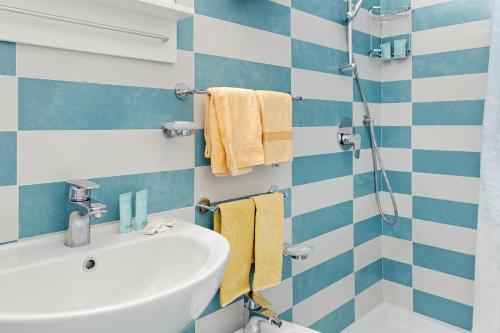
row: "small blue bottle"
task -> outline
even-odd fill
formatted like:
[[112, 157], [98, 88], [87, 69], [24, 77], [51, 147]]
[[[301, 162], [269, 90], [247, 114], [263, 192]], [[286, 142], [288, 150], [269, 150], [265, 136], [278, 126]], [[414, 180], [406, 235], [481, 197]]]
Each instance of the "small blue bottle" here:
[[132, 192], [120, 194], [119, 199], [120, 221], [120, 233], [122, 234], [131, 232], [132, 228]]
[[135, 210], [136, 228], [137, 230], [141, 230], [145, 228], [147, 226], [148, 220], [148, 191], [147, 189], [137, 192], [136, 195]]

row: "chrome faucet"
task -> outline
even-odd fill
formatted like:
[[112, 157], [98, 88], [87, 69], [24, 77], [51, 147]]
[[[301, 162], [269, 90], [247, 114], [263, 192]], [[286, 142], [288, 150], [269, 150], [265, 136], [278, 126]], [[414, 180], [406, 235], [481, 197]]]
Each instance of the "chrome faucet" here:
[[65, 245], [72, 248], [84, 246], [88, 245], [90, 242], [90, 227], [92, 220], [101, 218], [107, 211], [107, 207], [105, 204], [93, 201], [91, 197], [91, 191], [94, 189], [99, 189], [100, 185], [88, 180], [73, 180], [67, 182], [67, 207], [66, 209], [68, 221], [68, 228], [66, 232]]
[[[250, 299], [245, 303], [245, 318], [244, 333], [261, 333], [260, 325], [263, 323], [268, 323], [279, 328], [282, 326], [282, 321], [278, 317], [277, 313], [269, 309], [258, 304], [254, 300]], [[250, 318], [250, 312], [259, 315]]]

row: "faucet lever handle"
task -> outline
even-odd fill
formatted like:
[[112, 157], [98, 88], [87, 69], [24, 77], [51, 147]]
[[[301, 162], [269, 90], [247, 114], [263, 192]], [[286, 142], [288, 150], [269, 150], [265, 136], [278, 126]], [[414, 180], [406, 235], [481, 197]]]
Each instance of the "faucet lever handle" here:
[[100, 188], [100, 185], [92, 181], [83, 179], [73, 180], [67, 181], [67, 183], [69, 185], [68, 196], [68, 200], [76, 202], [83, 202], [91, 199], [91, 190]]
[[89, 190], [98, 189], [100, 188], [100, 185], [92, 181], [84, 179], [76, 179], [78, 180], [73, 180], [67, 181], [67, 183], [79, 189]]

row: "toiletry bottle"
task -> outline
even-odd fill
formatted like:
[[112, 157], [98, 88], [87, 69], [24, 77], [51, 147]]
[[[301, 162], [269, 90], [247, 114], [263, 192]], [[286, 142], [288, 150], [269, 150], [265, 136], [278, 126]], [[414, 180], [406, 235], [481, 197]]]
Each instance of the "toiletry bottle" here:
[[148, 190], [143, 190], [136, 193], [135, 211], [136, 225], [137, 230], [141, 230], [145, 228], [147, 224], [148, 220], [147, 221], [148, 213]]
[[391, 58], [391, 43], [389, 42], [385, 42], [380, 45], [381, 51], [381, 58], [384, 60], [390, 60]]
[[120, 194], [119, 199], [120, 221], [120, 233], [122, 234], [131, 232], [132, 228], [132, 192]]
[[406, 46], [407, 42], [406, 39], [400, 39], [394, 41], [394, 58], [399, 59], [405, 58], [406, 56]]

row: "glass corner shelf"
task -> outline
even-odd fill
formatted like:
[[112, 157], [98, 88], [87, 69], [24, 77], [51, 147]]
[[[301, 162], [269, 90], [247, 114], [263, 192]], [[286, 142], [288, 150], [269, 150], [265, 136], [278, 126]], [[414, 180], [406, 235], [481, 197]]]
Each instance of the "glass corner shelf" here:
[[374, 49], [370, 51], [369, 52], [369, 57], [372, 59], [386, 62], [394, 60], [403, 60], [410, 57], [411, 55], [411, 50], [409, 49], [407, 49], [404, 57], [394, 57], [394, 55], [391, 55], [391, 58], [383, 59], [382, 57], [382, 53], [381, 49]]
[[401, 8], [394, 10], [384, 10], [379, 6], [374, 6], [369, 10], [369, 14], [372, 19], [378, 21], [389, 21], [398, 19], [410, 16], [411, 12], [411, 6], [405, 6]]

